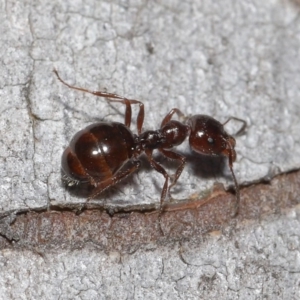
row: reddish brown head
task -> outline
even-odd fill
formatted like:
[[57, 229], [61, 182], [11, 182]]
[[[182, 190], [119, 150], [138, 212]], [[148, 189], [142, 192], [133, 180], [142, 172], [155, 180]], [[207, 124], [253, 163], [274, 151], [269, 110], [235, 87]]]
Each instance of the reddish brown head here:
[[222, 124], [213, 118], [205, 115], [195, 115], [190, 118], [188, 122], [191, 131], [190, 133], [189, 142], [192, 149], [196, 152], [200, 154], [215, 156], [223, 155], [229, 157], [229, 163], [231, 164], [235, 161], [236, 157], [236, 153], [234, 149], [235, 145], [235, 139], [231, 136], [226, 133], [224, 129]]
[[190, 127], [190, 135], [189, 139], [190, 147], [196, 152], [200, 154], [216, 156], [223, 155], [228, 157], [228, 161], [230, 170], [232, 175], [235, 186], [236, 192], [236, 202], [233, 215], [237, 214], [239, 205], [240, 195], [239, 187], [233, 170], [233, 163], [236, 159], [236, 153], [234, 149], [236, 143], [234, 138], [226, 133], [222, 124], [213, 118], [205, 115], [195, 115], [190, 118], [188, 122], [188, 126]]

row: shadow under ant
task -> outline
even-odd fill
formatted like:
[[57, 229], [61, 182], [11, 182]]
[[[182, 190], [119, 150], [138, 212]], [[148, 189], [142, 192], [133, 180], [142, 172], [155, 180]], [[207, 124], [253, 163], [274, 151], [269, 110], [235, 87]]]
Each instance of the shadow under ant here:
[[[226, 167], [226, 157], [218, 156], [199, 155], [198, 153], [189, 152], [183, 154], [186, 158], [186, 166], [185, 170], [190, 172], [200, 180], [202, 180], [224, 176], [224, 170]], [[140, 185], [134, 177], [135, 176], [128, 176], [115, 185], [110, 187], [92, 200], [100, 201], [103, 205], [109, 203], [109, 199], [113, 198], [121, 193], [124, 187], [130, 185], [134, 187]], [[64, 178], [63, 169], [61, 171], [62, 184], [71, 195], [77, 198], [87, 199], [92, 193], [95, 187], [88, 182], [82, 182], [70, 186]], [[178, 164], [176, 161], [167, 159], [159, 153], [155, 157], [156, 161], [168, 169], [169, 175], [172, 175], [172, 170], [176, 171]], [[153, 170], [149, 162], [143, 154], [139, 159], [141, 162], [141, 168], [144, 172], [149, 173]], [[175, 194], [181, 190], [183, 186], [180, 179], [171, 191], [171, 195]], [[153, 178], [153, 183], [159, 194], [162, 188], [162, 184], [160, 184], [160, 178]], [[161, 182], [163, 182], [163, 178], [161, 178]], [[178, 151], [180, 154], [184, 153]], [[84, 203], [88, 205], [88, 202]]]

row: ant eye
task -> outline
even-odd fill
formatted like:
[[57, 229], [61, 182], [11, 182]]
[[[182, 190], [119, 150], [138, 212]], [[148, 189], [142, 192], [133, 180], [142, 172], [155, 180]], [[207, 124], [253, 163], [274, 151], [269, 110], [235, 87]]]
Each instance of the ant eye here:
[[208, 143], [213, 144], [214, 143], [214, 139], [210, 137], [207, 139]]

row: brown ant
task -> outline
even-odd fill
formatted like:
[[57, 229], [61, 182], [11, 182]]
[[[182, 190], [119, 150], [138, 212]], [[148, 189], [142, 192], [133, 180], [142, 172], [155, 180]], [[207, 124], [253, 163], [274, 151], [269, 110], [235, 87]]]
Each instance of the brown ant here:
[[[59, 81], [70, 88], [106, 98], [112, 102], [118, 102], [126, 105], [125, 116], [125, 125], [117, 122], [99, 122], [89, 126], [75, 134], [62, 156], [62, 169], [69, 186], [81, 183], [87, 183], [95, 187], [88, 200], [93, 198], [137, 170], [141, 164], [138, 158], [144, 152], [152, 167], [164, 176], [165, 180], [160, 199], [160, 215], [161, 215], [166, 194], [170, 195], [170, 189], [175, 185], [183, 170], [186, 160], [184, 156], [173, 151], [172, 148], [181, 144], [188, 136], [191, 149], [200, 154], [215, 156], [224, 156], [228, 158], [228, 162], [236, 190], [236, 199], [234, 211], [234, 216], [238, 211], [240, 196], [239, 187], [233, 169], [233, 163], [236, 159], [236, 153], [234, 149], [236, 143], [234, 138], [225, 132], [223, 125], [233, 119], [240, 121], [244, 124], [238, 133], [242, 132], [246, 126], [246, 121], [232, 117], [222, 124], [210, 116], [204, 115], [196, 115], [186, 118], [185, 124], [172, 119], [173, 115], [184, 116], [180, 109], [174, 108], [166, 115], [161, 124], [160, 129], [142, 132], [142, 127], [144, 119], [144, 104], [140, 101], [126, 98], [116, 94], [98, 91], [91, 91], [83, 88], [72, 86], [61, 79], [58, 72], [53, 69]], [[155, 161], [152, 154], [156, 148], [164, 156], [173, 160], [178, 160], [180, 164], [176, 171], [170, 187], [168, 183], [170, 177], [162, 166]], [[132, 112], [130, 107], [134, 104], [140, 105], [137, 117], [137, 129], [138, 135], [132, 133], [130, 129]]]

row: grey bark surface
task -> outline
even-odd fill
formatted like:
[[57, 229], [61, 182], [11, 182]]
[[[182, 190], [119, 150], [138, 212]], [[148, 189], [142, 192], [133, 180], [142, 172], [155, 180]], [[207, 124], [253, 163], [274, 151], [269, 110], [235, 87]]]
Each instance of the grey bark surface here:
[[[264, 205], [275, 200], [279, 202], [294, 193], [293, 203], [276, 212], [259, 215], [257, 219], [238, 219], [205, 236], [192, 236], [183, 240], [166, 240], [162, 243], [151, 242], [131, 251], [122, 251], [118, 245], [106, 251], [88, 243], [77, 248], [63, 245], [49, 250], [31, 246], [17, 248], [18, 240], [10, 230], [22, 212], [37, 212], [57, 207], [62, 209], [85, 203], [85, 199], [69, 194], [61, 183], [60, 161], [62, 152], [74, 134], [87, 125], [100, 120], [124, 122], [124, 106], [109, 104], [103, 99], [68, 89], [57, 80], [52, 72], [54, 67], [67, 82], [94, 90], [105, 90], [144, 102], [146, 113], [143, 129], [158, 129], [163, 118], [172, 108], [177, 107], [187, 115], [200, 114], [211, 115], [223, 123], [232, 115], [248, 122], [247, 133], [237, 138], [237, 160], [233, 166], [239, 181], [244, 186], [270, 180], [274, 177], [300, 168], [300, 99], [300, 62], [300, 4], [296, 1], [190, 1], [140, 1], [0, 1], [1, 36], [0, 59], [0, 123], [0, 171], [1, 239], [10, 241], [11, 245], [0, 249], [0, 299], [214, 299], [300, 299], [300, 232], [299, 187], [292, 191], [286, 182], [282, 188], [287, 193], [270, 199], [266, 196], [260, 199]], [[163, 178], [143, 161], [143, 168], [133, 176], [101, 197], [92, 201], [95, 205], [116, 208], [158, 206]], [[217, 181], [227, 188], [233, 185], [226, 163], [223, 172], [206, 177], [199, 166], [193, 167], [190, 159], [171, 195], [184, 202], [209, 192]], [[234, 122], [226, 127], [233, 134], [240, 126]], [[189, 154], [188, 144], [184, 144], [178, 150]], [[49, 221], [45, 217], [36, 226]], [[133, 121], [132, 130], [137, 129]]]

